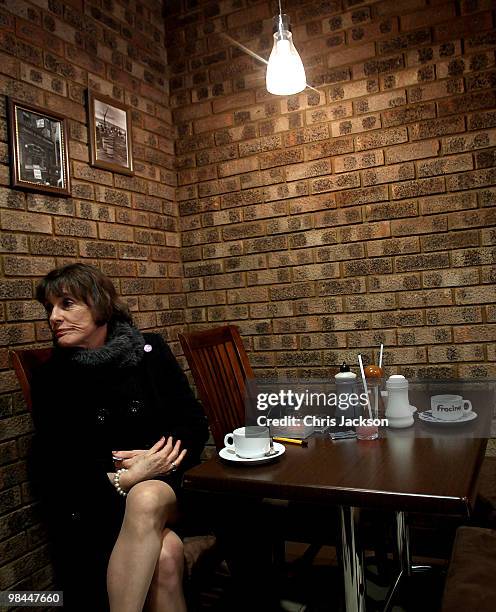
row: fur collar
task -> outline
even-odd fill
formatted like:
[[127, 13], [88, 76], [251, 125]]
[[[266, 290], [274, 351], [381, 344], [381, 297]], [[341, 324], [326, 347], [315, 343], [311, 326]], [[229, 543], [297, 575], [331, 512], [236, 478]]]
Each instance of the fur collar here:
[[123, 368], [135, 366], [143, 359], [143, 348], [145, 344], [145, 340], [139, 330], [127, 323], [121, 322], [110, 323], [108, 329], [107, 338], [104, 346], [93, 349], [84, 349], [80, 348], [72, 349], [61, 349], [56, 347], [56, 351], [65, 358], [69, 357], [71, 362], [84, 367], [110, 367]]

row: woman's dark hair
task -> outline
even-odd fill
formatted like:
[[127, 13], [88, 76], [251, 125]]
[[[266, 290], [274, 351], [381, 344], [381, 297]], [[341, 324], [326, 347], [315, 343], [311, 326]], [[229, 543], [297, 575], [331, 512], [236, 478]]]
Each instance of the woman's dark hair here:
[[52, 270], [41, 280], [36, 289], [36, 299], [44, 306], [51, 295], [59, 297], [67, 293], [78, 300], [82, 301], [90, 307], [96, 324], [100, 326], [112, 322], [120, 321], [132, 324], [132, 318], [128, 307], [119, 297], [111, 280], [98, 269], [88, 264], [77, 263], [68, 265]]

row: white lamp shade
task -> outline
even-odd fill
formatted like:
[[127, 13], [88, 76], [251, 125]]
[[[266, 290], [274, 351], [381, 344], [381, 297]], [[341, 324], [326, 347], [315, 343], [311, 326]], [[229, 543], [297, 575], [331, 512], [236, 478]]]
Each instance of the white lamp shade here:
[[291, 32], [284, 30], [282, 36], [280, 31], [274, 34], [274, 44], [268, 62], [266, 76], [266, 85], [268, 92], [277, 95], [290, 95], [298, 93], [304, 90], [306, 86], [306, 77], [304, 67], [301, 59], [293, 43]]

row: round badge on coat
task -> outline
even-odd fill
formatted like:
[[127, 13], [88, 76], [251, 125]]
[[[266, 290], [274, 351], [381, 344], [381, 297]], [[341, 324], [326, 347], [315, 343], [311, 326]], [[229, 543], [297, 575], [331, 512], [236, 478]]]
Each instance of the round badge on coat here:
[[145, 344], [144, 347], [144, 351], [148, 353], [152, 351], [152, 345], [149, 344]]

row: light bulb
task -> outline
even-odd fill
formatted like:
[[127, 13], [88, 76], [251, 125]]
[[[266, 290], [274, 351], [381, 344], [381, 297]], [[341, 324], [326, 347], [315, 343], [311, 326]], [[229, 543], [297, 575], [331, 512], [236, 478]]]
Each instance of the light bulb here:
[[292, 41], [292, 35], [289, 30], [286, 16], [281, 15], [274, 18], [277, 28], [274, 34], [274, 44], [269, 58], [266, 75], [266, 85], [268, 92], [277, 95], [291, 95], [303, 91], [306, 86], [306, 77], [304, 67], [301, 59]]

